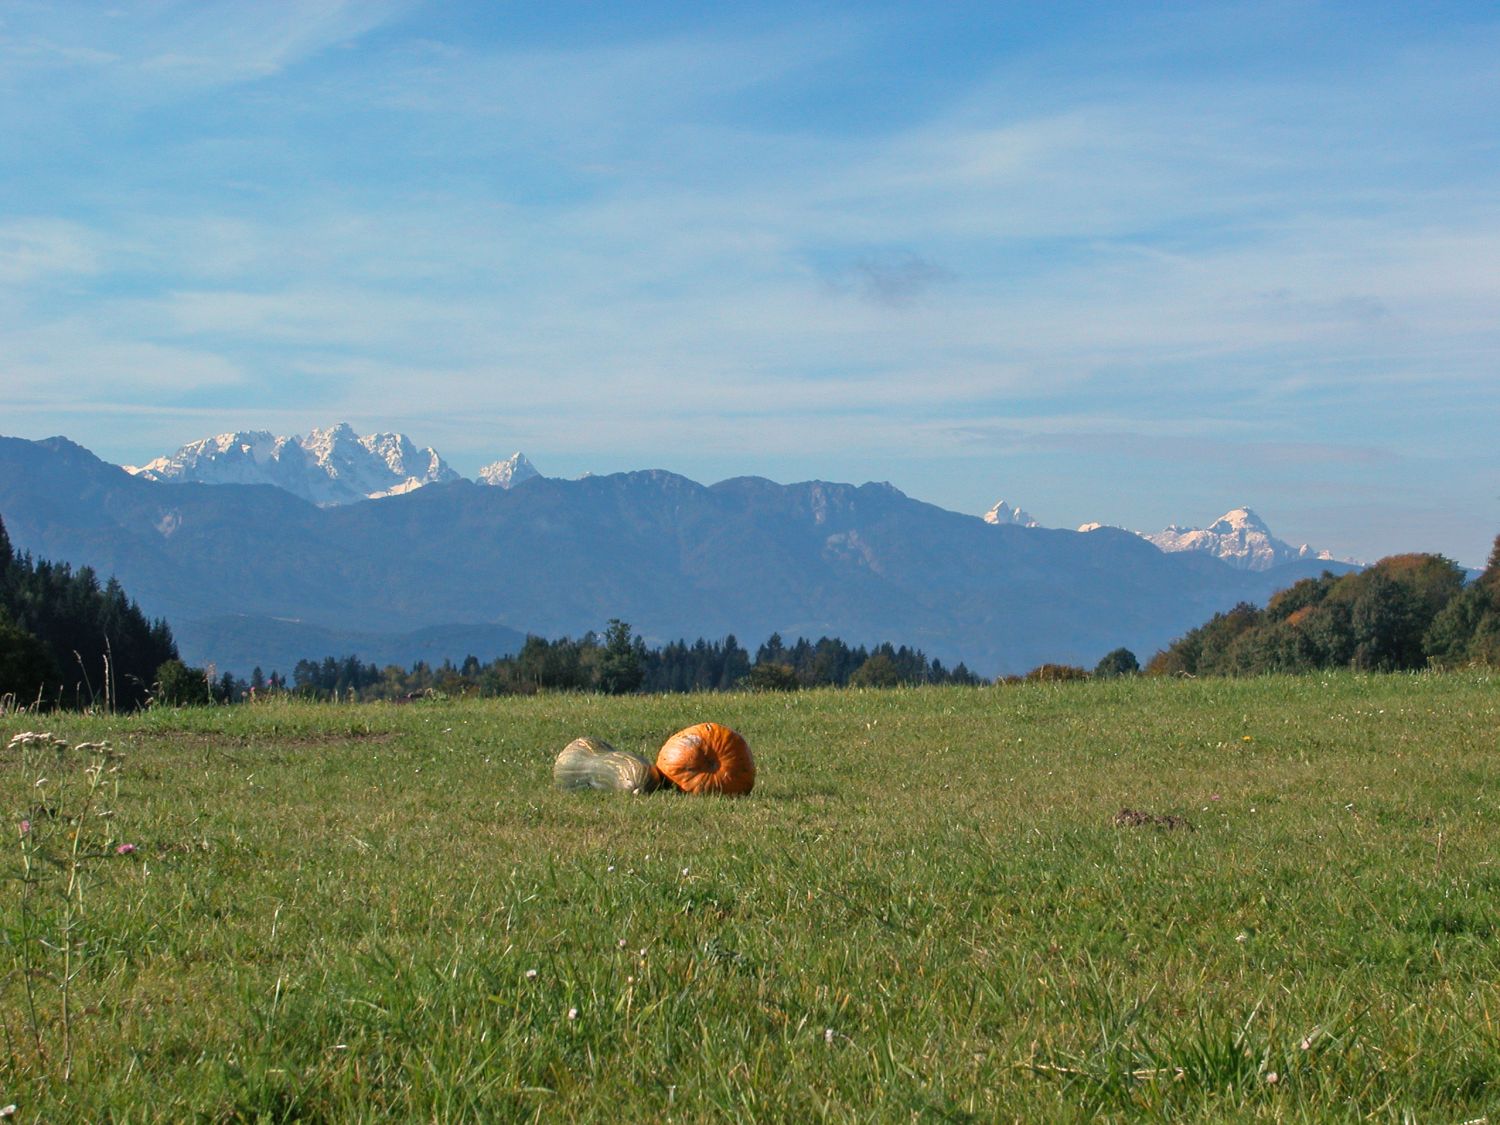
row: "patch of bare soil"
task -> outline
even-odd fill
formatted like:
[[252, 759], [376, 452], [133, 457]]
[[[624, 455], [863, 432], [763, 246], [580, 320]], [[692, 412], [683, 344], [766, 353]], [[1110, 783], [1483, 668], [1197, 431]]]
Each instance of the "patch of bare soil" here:
[[1154, 827], [1165, 830], [1194, 830], [1194, 826], [1185, 817], [1174, 814], [1154, 814], [1143, 811], [1126, 808], [1114, 815], [1113, 821], [1114, 827]]

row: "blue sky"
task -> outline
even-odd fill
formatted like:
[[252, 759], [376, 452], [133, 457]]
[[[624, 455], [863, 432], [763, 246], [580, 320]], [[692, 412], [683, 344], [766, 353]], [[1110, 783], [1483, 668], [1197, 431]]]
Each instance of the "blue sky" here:
[[1003, 496], [1052, 526], [1205, 524], [1231, 506], [1251, 505], [1284, 537], [1362, 558], [1431, 549], [1479, 566], [1500, 526], [1500, 17], [1493, 4], [655, 4], [307, 2], [0, 4], [0, 433], [35, 438], [62, 432], [112, 461], [138, 463], [207, 434], [249, 428], [296, 434], [346, 419], [362, 432], [401, 429], [466, 473], [520, 448], [549, 476], [661, 466], [695, 478], [888, 480], [917, 498], [977, 515]]

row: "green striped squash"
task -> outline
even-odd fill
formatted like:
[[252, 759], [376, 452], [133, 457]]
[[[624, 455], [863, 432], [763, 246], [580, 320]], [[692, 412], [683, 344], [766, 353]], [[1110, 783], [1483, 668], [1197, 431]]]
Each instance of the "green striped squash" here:
[[568, 744], [558, 756], [553, 767], [553, 781], [558, 788], [572, 790], [595, 790], [647, 793], [663, 785], [663, 777], [654, 765], [641, 755], [632, 752], [618, 750], [602, 739], [584, 736]]

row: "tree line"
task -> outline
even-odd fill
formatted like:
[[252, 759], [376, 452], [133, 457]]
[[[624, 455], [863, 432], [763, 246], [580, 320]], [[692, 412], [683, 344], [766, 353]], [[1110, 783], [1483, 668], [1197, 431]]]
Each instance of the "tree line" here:
[[162, 620], [149, 620], [113, 577], [101, 585], [94, 569], [33, 559], [30, 554], [16, 554], [0, 520], [0, 698], [15, 706], [46, 706], [136, 708], [148, 702], [162, 666], [179, 658], [170, 627]]
[[885, 643], [868, 648], [828, 637], [787, 643], [775, 633], [752, 654], [732, 634], [720, 641], [682, 639], [651, 648], [624, 621], [611, 620], [602, 635], [590, 632], [577, 639], [528, 636], [519, 651], [484, 663], [472, 654], [460, 663], [375, 666], [354, 655], [301, 660], [294, 666], [290, 680], [255, 669], [248, 681], [236, 682], [230, 698], [259, 697], [267, 692], [285, 691], [318, 699], [401, 699], [434, 693], [477, 696], [529, 694], [545, 691], [678, 693], [731, 690], [790, 690], [827, 686], [894, 686], [928, 684], [979, 684], [984, 682], [961, 663], [951, 669], [917, 649]]
[[1184, 635], [1147, 662], [1147, 674], [1234, 675], [1347, 668], [1374, 671], [1407, 671], [1431, 667], [1449, 668], [1473, 665], [1500, 665], [1500, 540], [1498, 536], [1485, 569], [1475, 581], [1466, 585], [1464, 570], [1440, 554], [1405, 554], [1389, 557], [1359, 572], [1305, 579], [1274, 595], [1263, 609], [1244, 602]]

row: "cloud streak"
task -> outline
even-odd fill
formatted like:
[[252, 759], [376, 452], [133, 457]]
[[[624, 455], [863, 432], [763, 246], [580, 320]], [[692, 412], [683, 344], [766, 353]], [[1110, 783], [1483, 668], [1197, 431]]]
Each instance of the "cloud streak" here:
[[42, 279], [93, 273], [98, 270], [98, 257], [90, 231], [78, 223], [52, 218], [0, 222], [0, 285], [13, 287], [31, 284]]

